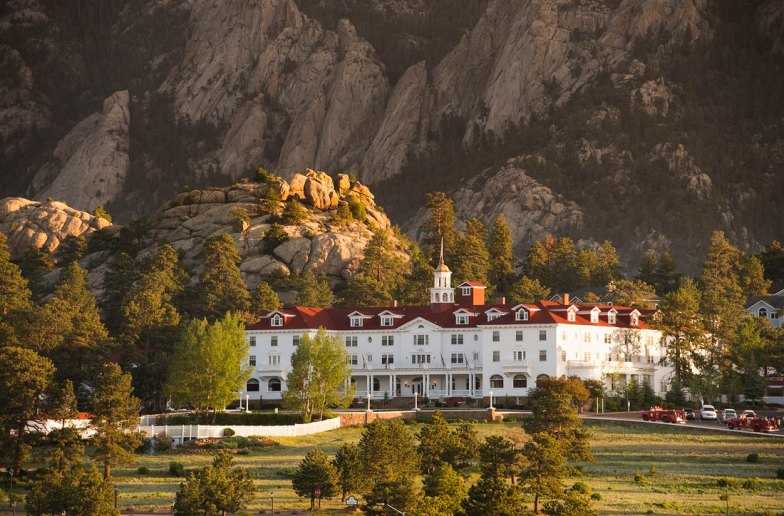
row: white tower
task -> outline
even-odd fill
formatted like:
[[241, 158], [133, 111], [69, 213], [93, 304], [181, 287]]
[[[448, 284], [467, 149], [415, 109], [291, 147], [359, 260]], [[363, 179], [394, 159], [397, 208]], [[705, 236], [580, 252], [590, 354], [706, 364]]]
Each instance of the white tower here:
[[441, 305], [446, 304], [450, 305], [454, 303], [454, 290], [451, 286], [451, 272], [448, 267], [444, 264], [443, 253], [443, 241], [442, 239], [439, 259], [439, 263], [434, 272], [434, 285], [431, 289], [431, 305]]

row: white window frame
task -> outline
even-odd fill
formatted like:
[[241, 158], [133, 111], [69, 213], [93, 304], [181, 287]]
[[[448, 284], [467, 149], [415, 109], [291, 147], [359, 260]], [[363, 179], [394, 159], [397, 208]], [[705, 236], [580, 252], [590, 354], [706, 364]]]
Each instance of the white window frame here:
[[464, 296], [470, 296], [472, 288], [469, 286], [465, 287], [461, 287], [461, 295]]
[[516, 321], [527, 321], [528, 319], [528, 312], [524, 309], [520, 308], [516, 313], [515, 317]]
[[452, 353], [451, 356], [451, 364], [464, 364], [465, 362], [465, 358], [463, 353]]
[[456, 324], [461, 325], [467, 325], [469, 322], [469, 318], [468, 314], [460, 313], [459, 314], [455, 314], [456, 320]]
[[255, 347], [256, 345], [256, 337], [254, 336], [249, 336], [249, 346], [251, 347]]
[[547, 360], [547, 350], [545, 349], [540, 349], [539, 352], [539, 362], [546, 362]]
[[273, 347], [277, 347], [278, 345], [278, 336], [271, 336], [270, 339], [270, 346]]
[[524, 334], [523, 330], [516, 330], [515, 337], [515, 341], [518, 342], [523, 342], [524, 340]]
[[359, 327], [363, 327], [363, 319], [365, 319], [361, 316], [351, 316], [350, 319], [350, 326], [353, 328]]
[[463, 345], [464, 343], [464, 335], [462, 334], [452, 334], [451, 337], [451, 344], [454, 345]]
[[416, 346], [424, 346], [429, 345], [429, 335], [427, 334], [414, 334], [413, 337], [413, 345]]
[[492, 353], [492, 362], [496, 362], [494, 363], [500, 362], [500, 350], [493, 350]]
[[388, 315], [384, 315], [380, 317], [380, 325], [383, 327], [389, 327], [393, 326], [394, 322], [394, 318]]
[[358, 345], [358, 337], [356, 336], [346, 336], [345, 339], [345, 346], [348, 347], [357, 347]]
[[280, 355], [274, 354], [270, 354], [272, 355], [268, 355], [268, 365], [274, 366], [276, 365], [280, 365]]
[[493, 330], [492, 333], [492, 342], [500, 342], [500, 330]]
[[283, 317], [279, 314], [274, 314], [271, 319], [270, 324], [273, 327], [279, 327], [283, 326]]
[[256, 359], [256, 355], [249, 355], [248, 365], [255, 367], [257, 363]]
[[539, 341], [546, 341], [547, 339], [547, 330], [540, 330], [539, 333]]

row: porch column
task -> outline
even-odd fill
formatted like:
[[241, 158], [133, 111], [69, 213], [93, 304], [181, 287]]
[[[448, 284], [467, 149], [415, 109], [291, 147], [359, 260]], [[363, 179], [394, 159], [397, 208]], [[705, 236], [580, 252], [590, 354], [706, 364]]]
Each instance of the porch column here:
[[424, 396], [429, 398], [430, 380], [429, 374], [424, 374], [423, 376], [424, 390]]
[[472, 398], [474, 395], [474, 386], [475, 384], [474, 373], [469, 373], [469, 394]]
[[447, 396], [451, 396], [451, 392], [452, 386], [451, 388], [452, 382], [452, 374], [447, 374], [447, 380], [446, 378], [447, 384], [447, 389], [446, 387]]
[[390, 399], [395, 397], [395, 384], [393, 380], [393, 374], [389, 374], [389, 379], [388, 377], [389, 385], [388, 390]]

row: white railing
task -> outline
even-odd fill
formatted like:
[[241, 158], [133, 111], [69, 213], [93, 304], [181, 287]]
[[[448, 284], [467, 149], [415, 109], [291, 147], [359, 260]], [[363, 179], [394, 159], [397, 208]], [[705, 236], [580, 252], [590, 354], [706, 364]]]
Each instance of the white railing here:
[[228, 425], [140, 425], [137, 430], [143, 432], [146, 436], [151, 437], [161, 432], [165, 433], [173, 439], [176, 444], [180, 444], [186, 440], [205, 438], [216, 438], [223, 437], [225, 429], [229, 428], [234, 431], [236, 436], [248, 437], [252, 436], [275, 437], [292, 437], [308, 435], [319, 433], [340, 428], [340, 417], [312, 423], [275, 426]]

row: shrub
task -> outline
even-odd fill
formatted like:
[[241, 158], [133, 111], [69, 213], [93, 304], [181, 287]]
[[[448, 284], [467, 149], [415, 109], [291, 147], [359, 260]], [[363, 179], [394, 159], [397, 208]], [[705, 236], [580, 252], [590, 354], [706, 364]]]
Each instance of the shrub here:
[[599, 501], [603, 498], [601, 494], [597, 492], [595, 492], [590, 495], [592, 500], [596, 500]]
[[659, 475], [659, 473], [658, 468], [656, 464], [651, 464], [649, 468], [648, 476], [653, 477], [655, 477]]
[[759, 461], [759, 454], [757, 453], [749, 453], [746, 458], [746, 462], [751, 463], [758, 463]]
[[638, 484], [639, 485], [645, 485], [649, 483], [647, 477], [641, 474], [637, 473], [634, 477], [634, 482]]
[[185, 469], [183, 464], [179, 462], [174, 461], [170, 462], [168, 471], [170, 476], [185, 477]]
[[582, 494], [586, 494], [586, 495], [591, 493], [591, 490], [587, 483], [580, 481], [574, 483], [574, 484], [571, 488], [572, 491], [576, 491]]
[[142, 467], [137, 468], [137, 473], [141, 475], [148, 475], [150, 472], [149, 468], [145, 466], [140, 466]]
[[758, 478], [748, 478], [743, 481], [742, 486], [745, 489], [753, 491], [759, 490], [762, 486], [761, 485], [761, 480]]
[[229, 428], [225, 428], [223, 432], [223, 436], [226, 437], [231, 437], [235, 435], [235, 431], [233, 429]]
[[297, 199], [293, 198], [285, 204], [281, 216], [281, 221], [287, 225], [295, 225], [300, 223], [307, 219], [308, 213], [306, 209], [301, 205]]
[[262, 239], [264, 252], [270, 254], [274, 251], [274, 249], [289, 239], [289, 237], [282, 225], [273, 222], [270, 226]]
[[153, 440], [154, 444], [154, 451], [166, 451], [172, 449], [173, 439], [164, 432], [160, 432], [154, 436]]
[[258, 183], [265, 184], [269, 184], [275, 180], [275, 176], [271, 173], [262, 167], [258, 167], [254, 180]]
[[364, 206], [356, 195], [351, 195], [348, 200], [348, 206], [351, 213], [354, 219], [358, 221], [362, 222], [366, 219], [367, 215], [366, 210]]
[[784, 480], [784, 467], [780, 468], [778, 468], [776, 472], [776, 477], [779, 479]]

